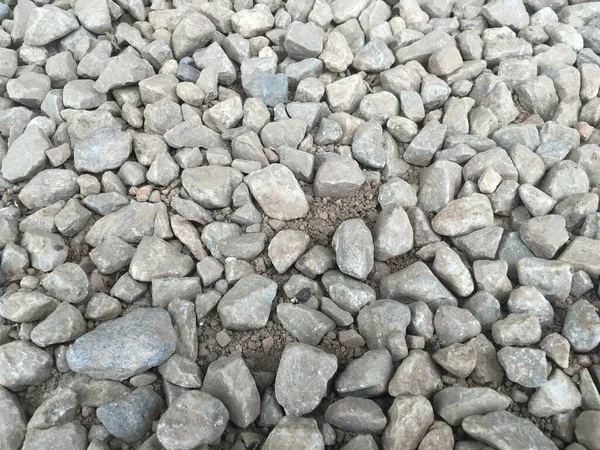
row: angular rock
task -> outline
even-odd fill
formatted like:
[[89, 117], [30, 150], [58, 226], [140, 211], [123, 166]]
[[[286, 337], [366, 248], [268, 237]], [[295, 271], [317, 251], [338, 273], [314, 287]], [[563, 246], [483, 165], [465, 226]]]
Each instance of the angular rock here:
[[313, 411], [327, 394], [327, 384], [338, 368], [337, 358], [333, 355], [305, 344], [293, 343], [286, 346], [281, 357], [275, 383], [275, 392], [277, 399], [289, 415], [303, 415]]

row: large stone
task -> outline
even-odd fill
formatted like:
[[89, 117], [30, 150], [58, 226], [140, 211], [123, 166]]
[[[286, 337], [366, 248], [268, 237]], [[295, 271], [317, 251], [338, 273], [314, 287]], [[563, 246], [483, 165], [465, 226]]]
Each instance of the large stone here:
[[87, 445], [87, 429], [78, 422], [73, 421], [66, 424], [44, 430], [35, 429], [28, 431], [22, 450], [35, 450], [39, 449], [50, 450], [85, 450]]
[[0, 346], [0, 385], [14, 391], [19, 391], [31, 386], [39, 385], [43, 383], [52, 375], [53, 363], [53, 358], [51, 355], [28, 342], [18, 340]]
[[75, 145], [74, 152], [74, 158], [75, 166], [78, 171], [85, 171], [98, 173], [119, 168], [128, 158], [132, 149], [132, 135], [111, 127], [106, 128], [101, 128], [93, 132], [85, 139], [80, 141]]
[[111, 435], [128, 443], [131, 443], [145, 436], [152, 428], [152, 422], [157, 419], [164, 404], [162, 399], [155, 391], [148, 387], [142, 387], [137, 389], [127, 396], [114, 402], [102, 405], [96, 410], [96, 414], [101, 423], [103, 424]]
[[269, 434], [262, 447], [262, 450], [296, 449], [299, 450], [324, 450], [325, 446], [323, 437], [315, 419], [289, 416], [285, 416], [279, 421], [275, 427]]
[[336, 254], [336, 261], [340, 271], [355, 278], [364, 280], [373, 268], [374, 260], [374, 250], [373, 239], [370, 231], [362, 219], [350, 219], [341, 223], [332, 238], [332, 246]]
[[229, 418], [228, 411], [221, 401], [207, 393], [195, 390], [184, 392], [173, 402], [162, 416], [157, 426], [157, 436], [160, 443], [166, 450], [191, 450], [213, 442], [221, 436], [225, 429]]
[[434, 414], [433, 409], [430, 403], [425, 397], [419, 396], [402, 396], [396, 398], [388, 412], [388, 424], [383, 434], [382, 441], [384, 450], [402, 449], [405, 450], [416, 450], [425, 435], [434, 421]]
[[136, 249], [130, 264], [129, 271], [132, 278], [138, 281], [148, 282], [155, 278], [172, 277], [183, 277], [193, 270], [194, 266], [193, 259], [189, 256], [181, 253], [167, 242], [158, 237], [148, 237], [143, 237]]
[[594, 306], [585, 299], [580, 299], [568, 309], [564, 322], [562, 334], [569, 342], [571, 346], [576, 352], [585, 353], [593, 351], [600, 342], [600, 318]]
[[32, 210], [38, 210], [59, 201], [64, 201], [69, 199], [79, 192], [79, 186], [77, 183], [77, 175], [73, 170], [53, 169], [46, 169], [34, 176], [23, 188], [19, 194], [19, 200], [28, 208]]
[[548, 379], [548, 381], [544, 384], [532, 395], [528, 405], [528, 409], [530, 413], [538, 417], [548, 417], [579, 408], [582, 403], [582, 396], [576, 384], [563, 372], [559, 369], [555, 369]]
[[493, 225], [493, 213], [491, 205], [487, 197], [481, 194], [472, 194], [472, 195], [452, 201], [435, 216], [431, 223], [434, 231], [445, 236], [457, 236], [466, 234], [475, 231], [475, 230]]
[[8, 450], [18, 450], [20, 449], [25, 437], [27, 424], [25, 412], [20, 403], [18, 398], [7, 390], [0, 386], [0, 448]]
[[224, 328], [238, 331], [242, 331], [264, 327], [267, 323], [271, 309], [271, 304], [277, 292], [277, 283], [260, 275], [251, 274], [246, 276], [240, 280], [224, 295], [220, 301], [217, 309]]
[[589, 277], [598, 278], [600, 275], [600, 240], [592, 239], [583, 236], [579, 236], [574, 239], [560, 256], [558, 259], [571, 265], [573, 268], [582, 270], [588, 273]]
[[384, 430], [387, 423], [387, 419], [379, 406], [374, 401], [362, 398], [347, 397], [331, 404], [326, 411], [324, 417], [327, 422], [341, 429], [355, 433], [378, 433]]
[[253, 196], [267, 215], [275, 219], [284, 220], [291, 220], [304, 217], [308, 214], [309, 206], [305, 196], [291, 170], [286, 166], [279, 164], [272, 164], [266, 168], [253, 172], [245, 177], [245, 182], [249, 188]]
[[431, 271], [425, 263], [421, 262], [416, 262], [402, 270], [383, 277], [380, 283], [380, 291], [382, 297], [401, 301], [424, 301], [432, 310], [436, 310], [439, 306], [446, 305], [457, 305], [456, 297], [447, 289]]
[[223, 357], [210, 364], [203, 382], [202, 391], [207, 393], [220, 400], [227, 407], [231, 421], [240, 428], [244, 428], [251, 424], [258, 416], [260, 412], [260, 396], [253, 377], [248, 368], [240, 356], [233, 355], [229, 357]]
[[159, 365], [168, 359], [175, 351], [177, 338], [169, 315], [164, 309], [156, 308], [140, 308], [123, 317], [103, 323], [90, 332], [77, 339], [73, 345], [67, 352], [67, 360], [70, 367], [73, 371], [83, 373], [97, 379], [124, 380]]
[[549, 438], [544, 435], [542, 431], [527, 419], [520, 418], [506, 411], [497, 411], [482, 415], [474, 415], [465, 419], [462, 424], [462, 428], [469, 436], [498, 450], [513, 450], [518, 448], [522, 449], [541, 450], [557, 450], [558, 448]]
[[320, 197], [329, 197], [338, 198], [347, 197], [359, 190], [361, 186], [365, 183], [366, 179], [357, 162], [349, 156], [333, 155], [325, 160], [319, 167], [316, 174], [313, 187], [315, 194]]
[[483, 415], [495, 411], [503, 410], [509, 407], [511, 403], [511, 399], [507, 396], [489, 388], [483, 387], [466, 388], [462, 387], [451, 387], [444, 389], [435, 395], [433, 402], [434, 410], [447, 422], [453, 426], [457, 426], [461, 424], [465, 418], [475, 415]]
[[336, 356], [306, 344], [293, 343], [287, 345], [282, 354], [275, 382], [275, 392], [277, 400], [289, 415], [301, 416], [309, 413], [315, 409], [327, 394], [328, 383], [335, 373], [338, 365]]

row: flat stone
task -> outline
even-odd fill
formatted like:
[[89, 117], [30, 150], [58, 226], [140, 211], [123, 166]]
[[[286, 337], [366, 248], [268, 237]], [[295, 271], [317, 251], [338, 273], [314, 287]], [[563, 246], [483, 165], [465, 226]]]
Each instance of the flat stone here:
[[562, 334], [569, 342], [571, 346], [576, 352], [585, 353], [592, 351], [597, 347], [600, 342], [600, 318], [594, 307], [586, 299], [581, 299], [568, 308], [564, 322]]
[[324, 417], [327, 422], [341, 429], [355, 433], [377, 433], [383, 431], [387, 424], [387, 420], [380, 407], [374, 401], [362, 398], [347, 397], [331, 404], [326, 411]]
[[441, 416], [447, 422], [453, 426], [459, 426], [468, 417], [476, 415], [484, 415], [491, 412], [503, 410], [509, 407], [511, 403], [511, 399], [507, 396], [497, 392], [491, 388], [481, 387], [470, 388], [456, 387], [452, 387], [444, 389], [436, 394], [433, 400], [434, 411]]
[[43, 430], [36, 429], [28, 431], [22, 450], [35, 450], [41, 448], [49, 450], [85, 450], [87, 445], [87, 431], [85, 427], [77, 422], [73, 421], [64, 425]]
[[579, 408], [582, 403], [582, 396], [577, 386], [570, 378], [559, 369], [555, 369], [549, 377], [547, 382], [543, 385], [532, 395], [528, 405], [528, 410], [534, 415], [538, 417], [548, 417]]
[[544, 435], [540, 429], [527, 419], [520, 418], [506, 411], [496, 411], [483, 415], [475, 415], [467, 418], [463, 421], [462, 426], [463, 430], [470, 436], [478, 440], [499, 450], [509, 450], [517, 448], [528, 448], [534, 450], [558, 450], [556, 446], [549, 438]]
[[547, 365], [545, 352], [541, 350], [529, 348], [505, 347], [498, 351], [498, 360], [505, 371], [508, 379], [525, 387], [532, 388], [539, 387], [545, 384], [547, 380]]
[[571, 265], [573, 268], [583, 270], [594, 279], [600, 276], [600, 259], [599, 255], [600, 247], [600, 241], [582, 236], [579, 236], [574, 239], [560, 256], [558, 259]]

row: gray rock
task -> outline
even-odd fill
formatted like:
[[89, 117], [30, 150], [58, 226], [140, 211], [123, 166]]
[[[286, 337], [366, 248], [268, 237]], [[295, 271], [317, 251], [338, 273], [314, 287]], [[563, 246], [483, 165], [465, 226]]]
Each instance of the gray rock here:
[[441, 416], [447, 422], [453, 426], [461, 425], [464, 419], [476, 415], [484, 415], [496, 411], [504, 410], [509, 407], [511, 403], [511, 399], [505, 395], [485, 387], [466, 388], [460, 387], [452, 387], [444, 389], [435, 395], [433, 402], [434, 411]]
[[175, 352], [177, 338], [169, 316], [165, 310], [157, 308], [141, 308], [130, 313], [123, 317], [106, 322], [97, 327], [92, 331], [77, 339], [67, 353], [67, 361], [73, 371], [83, 373], [92, 377], [119, 380], [123, 380], [159, 365]]
[[420, 208], [427, 212], [437, 212], [444, 208], [448, 203], [454, 199], [460, 188], [462, 176], [462, 170], [460, 165], [447, 161], [436, 161], [422, 171], [419, 181], [418, 203]]
[[102, 274], [112, 274], [128, 266], [135, 252], [135, 248], [117, 236], [109, 236], [103, 241], [101, 245], [93, 249], [90, 253], [90, 257], [98, 269]]
[[229, 167], [211, 166], [186, 169], [181, 174], [182, 183], [194, 201], [206, 208], [222, 208], [230, 205], [234, 189], [242, 182], [242, 174], [237, 170]]
[[495, 259], [504, 230], [502, 227], [494, 226], [492, 227], [487, 227], [477, 230], [465, 235], [453, 238], [452, 241], [457, 249], [465, 253], [470, 260], [475, 261], [481, 259]]
[[142, 387], [135, 390], [127, 396], [115, 402], [102, 405], [96, 410], [96, 414], [101, 423], [103, 424], [111, 435], [128, 443], [131, 443], [143, 437], [151, 430], [153, 421], [157, 419], [163, 406], [163, 401], [161, 397], [149, 387]]
[[394, 397], [410, 396], [414, 395], [423, 396], [429, 398], [442, 388], [441, 372], [427, 352], [415, 349], [410, 351], [409, 355], [403, 360], [390, 381], [388, 388], [389, 394]]
[[298, 60], [315, 57], [319, 56], [323, 49], [323, 30], [312, 22], [304, 23], [295, 20], [287, 30], [283, 44], [283, 46], [289, 57]]
[[576, 352], [585, 353], [592, 351], [597, 347], [600, 342], [600, 319], [594, 307], [585, 299], [581, 299], [569, 307], [565, 319], [562, 334], [568, 341]]
[[345, 450], [376, 450], [379, 448], [374, 438], [370, 435], [358, 435], [350, 440], [342, 449]]
[[375, 292], [370, 286], [355, 279], [345, 275], [338, 271], [330, 270], [325, 273], [321, 279], [321, 281], [327, 292], [330, 298], [334, 301], [336, 305], [352, 314], [356, 314], [366, 305], [375, 300], [376, 296]]
[[40, 347], [67, 342], [74, 340], [86, 332], [86, 323], [82, 315], [76, 307], [66, 302], [63, 302], [41, 322], [34, 327], [31, 333], [31, 341]]
[[529, 448], [533, 450], [555, 450], [558, 448], [549, 438], [544, 435], [540, 429], [527, 419], [520, 418], [506, 411], [497, 411], [482, 415], [475, 415], [467, 418], [463, 421], [462, 428], [469, 436], [478, 440], [499, 450], [508, 450], [516, 448]]
[[253, 377], [241, 357], [235, 356], [223, 357], [211, 363], [206, 373], [202, 390], [223, 402], [229, 412], [230, 420], [239, 427], [245, 428], [257, 418], [260, 412], [260, 396]]
[[348, 197], [358, 190], [366, 181], [365, 177], [356, 161], [351, 158], [346, 156], [337, 155], [329, 158], [320, 165], [315, 176], [314, 185], [315, 194], [320, 197], [330, 197], [337, 198]]
[[46, 169], [34, 176], [23, 188], [19, 194], [19, 199], [29, 209], [36, 210], [47, 206], [58, 201], [67, 200], [79, 192], [79, 186], [77, 183], [77, 175], [74, 171], [59, 169]]
[[268, 320], [271, 308], [271, 304], [276, 295], [277, 287], [276, 283], [260, 275], [248, 275], [237, 282], [235, 286], [228, 291], [219, 302], [218, 311], [221, 321], [226, 329], [241, 331], [265, 327]]
[[150, 63], [139, 57], [133, 52], [123, 52], [116, 56], [111, 58], [104, 64], [104, 68], [95, 83], [94, 88], [101, 93], [106, 93], [111, 90], [129, 85], [136, 84], [140, 81], [154, 75], [154, 71]]
[[52, 375], [53, 363], [53, 357], [49, 354], [30, 343], [22, 340], [10, 342], [0, 346], [0, 385], [8, 389], [15, 391], [19, 391], [25, 389], [29, 386], [41, 385]]
[[445, 346], [456, 343], [462, 343], [469, 339], [478, 335], [481, 331], [481, 325], [469, 310], [447, 305], [442, 305], [437, 310], [434, 317], [434, 325], [438, 340], [441, 346]]
[[153, 236], [156, 215], [158, 211], [155, 205], [149, 203], [131, 202], [130, 204], [113, 213], [107, 215], [96, 221], [89, 231], [86, 236], [86, 242], [94, 247], [99, 246], [104, 240], [110, 236], [116, 236], [129, 243], [139, 243], [144, 236]]
[[42, 286], [46, 289], [47, 293], [60, 300], [76, 304], [81, 303], [88, 296], [88, 281], [86, 273], [77, 264], [71, 263], [65, 263], [55, 268], [42, 282]]
[[551, 304], [545, 298], [534, 286], [521, 286], [511, 292], [510, 296], [507, 303], [509, 313], [514, 314], [527, 314], [537, 316], [542, 327], [547, 327], [552, 325], [554, 320], [554, 311]]
[[431, 223], [434, 231], [445, 236], [456, 236], [466, 234], [481, 228], [493, 225], [493, 212], [488, 198], [481, 194], [472, 194], [472, 195], [452, 201], [435, 216]]
[[598, 423], [600, 419], [600, 414], [596, 411], [584, 411], [579, 416], [576, 421], [575, 435], [577, 439], [586, 449], [597, 450], [600, 448], [598, 445]]
[[435, 362], [451, 374], [456, 377], [463, 379], [469, 376], [474, 369], [477, 362], [477, 354], [474, 348], [464, 344], [455, 343], [443, 348], [441, 348], [431, 355]]
[[349, 362], [345, 369], [338, 375], [335, 381], [335, 388], [337, 393], [342, 396], [365, 397], [375, 397], [380, 395], [387, 391], [387, 387], [393, 373], [392, 359], [388, 350], [370, 350], [360, 357]]
[[361, 309], [357, 318], [360, 333], [366, 341], [368, 348], [372, 350], [388, 348], [393, 355], [393, 349], [388, 346], [388, 339], [392, 334], [397, 333], [404, 335], [406, 334], [406, 328], [410, 321], [410, 310], [404, 304], [390, 300], [375, 300]]
[[99, 34], [105, 33], [111, 31], [111, 17], [108, 2], [98, 2], [87, 0], [80, 0], [75, 3], [73, 10], [82, 25], [91, 32]]
[[325, 420], [332, 425], [347, 431], [354, 433], [378, 433], [384, 430], [387, 424], [387, 420], [382, 410], [374, 401], [362, 398], [347, 397], [331, 404], [327, 409], [324, 416]]
[[59, 303], [56, 299], [36, 291], [19, 291], [4, 298], [0, 306], [0, 316], [17, 323], [27, 322], [31, 322], [45, 319], [51, 312], [55, 310]]
[[46, 400], [36, 409], [27, 426], [29, 430], [34, 429], [46, 429], [63, 425], [74, 420], [76, 416], [78, 407], [78, 401], [76, 392], [69, 388], [59, 388], [53, 395]]
[[30, 258], [31, 266], [43, 272], [49, 272], [66, 261], [69, 249], [60, 235], [43, 232], [25, 232], [22, 239], [21, 243], [28, 253]]
[[274, 267], [279, 273], [283, 273], [292, 266], [307, 249], [309, 242], [309, 237], [307, 233], [295, 230], [282, 230], [272, 238], [268, 248], [268, 255], [272, 262]]
[[92, 133], [84, 140], [79, 141], [75, 146], [74, 153], [75, 166], [78, 171], [86, 171], [97, 173], [118, 168], [128, 159], [132, 149], [132, 138], [130, 134], [118, 130], [114, 128], [100, 128]]
[[31, 108], [40, 108], [43, 101], [50, 90], [51, 86], [51, 79], [46, 75], [33, 72], [24, 72], [17, 78], [10, 79], [6, 84], [6, 91], [10, 99]]
[[547, 380], [547, 364], [545, 352], [541, 350], [528, 348], [504, 347], [498, 351], [498, 360], [505, 372], [508, 379], [525, 387], [532, 388], [539, 387], [545, 384]]
[[444, 281], [455, 294], [461, 297], [465, 297], [473, 293], [474, 287], [473, 280], [467, 268], [461, 259], [459, 255], [448, 247], [443, 247], [436, 252], [433, 267], [434, 273], [443, 281]]
[[249, 188], [253, 196], [257, 201], [265, 213], [270, 217], [281, 220], [290, 220], [305, 217], [308, 213], [309, 208], [306, 198], [293, 174], [290, 169], [283, 165], [279, 164], [273, 164], [266, 168], [254, 172], [246, 176], [245, 181]]
[[457, 301], [455, 297], [439, 280], [424, 262], [415, 262], [401, 271], [393, 273], [382, 278], [380, 285], [380, 292], [382, 297], [402, 301], [408, 300], [415, 301], [424, 301], [432, 310], [436, 310], [439, 306], [446, 305], [456, 305]]
[[442, 146], [446, 135], [447, 127], [434, 119], [426, 124], [411, 142], [404, 153], [403, 158], [408, 163], [420, 166], [428, 166], [432, 160], [434, 155]]
[[400, 397], [396, 397], [388, 413], [388, 424], [383, 434], [382, 441], [384, 449], [402, 448], [408, 450], [416, 450], [423, 438], [434, 421], [434, 414], [433, 409], [429, 401], [424, 396], [404, 396]]
[[323, 437], [318, 427], [315, 419], [287, 416], [281, 419], [275, 427], [269, 434], [263, 445], [263, 450], [275, 450], [283, 448], [294, 448], [300, 450], [324, 450], [325, 447]]
[[179, 276], [185, 276], [193, 269], [194, 265], [192, 258], [179, 252], [171, 245], [160, 238], [147, 236], [142, 239], [135, 251], [128, 271], [134, 280], [147, 282], [155, 278]]
[[600, 247], [600, 241], [582, 236], [579, 236], [574, 239], [560, 256], [558, 260], [568, 263], [575, 269], [585, 270], [591, 278], [597, 278], [600, 274], [600, 259], [597, 252]]
[[539, 342], [541, 338], [541, 329], [539, 320], [536, 316], [528, 314], [509, 314], [506, 318], [495, 323], [492, 328], [492, 335], [496, 343], [503, 346], [525, 346], [535, 344]]
[[96, 293], [91, 297], [86, 306], [84, 317], [93, 320], [108, 320], [117, 317], [121, 311], [121, 304], [118, 300], [103, 293]]
[[380, 38], [372, 38], [369, 42], [360, 49], [355, 55], [352, 65], [357, 71], [376, 72], [381, 72], [390, 68], [394, 62], [394, 56], [384, 40]]
[[488, 261], [486, 260], [478, 260], [473, 263], [473, 269], [475, 282], [477, 290], [483, 290], [491, 294], [501, 301], [505, 301], [512, 289], [512, 285], [507, 275], [508, 271], [508, 264], [503, 260]]
[[51, 428], [44, 430], [34, 429], [28, 431], [22, 449], [25, 450], [35, 450], [41, 448], [52, 450], [86, 450], [88, 441], [87, 436], [87, 431], [85, 427], [77, 422], [73, 421], [61, 426]]
[[338, 112], [342, 111], [351, 113], [358, 108], [360, 102], [367, 93], [367, 89], [360, 74], [356, 74], [336, 81], [326, 86], [326, 92], [327, 100], [331, 110], [334, 112]]
[[12, 450], [19, 450], [25, 438], [27, 423], [25, 413], [17, 397], [6, 389], [0, 386], [0, 412], [0, 429], [2, 432], [0, 435], [0, 444], [3, 449]]
[[284, 328], [299, 341], [306, 344], [314, 345], [318, 345], [326, 334], [335, 330], [335, 322], [324, 314], [306, 305], [302, 304], [280, 303], [277, 308], [277, 316]]
[[215, 31], [215, 27], [211, 21], [204, 15], [196, 12], [192, 12], [179, 22], [175, 28], [172, 38], [174, 55], [178, 60], [193, 53], [194, 50], [205, 46], [211, 39]]
[[530, 258], [523, 258], [518, 262], [517, 267], [519, 283], [524, 286], [528, 285], [536, 287], [550, 302], [554, 304], [567, 298], [569, 294], [573, 273], [573, 269], [571, 265], [565, 262], [559, 261], [550, 261], [538, 258], [528, 257]]
[[569, 195], [580, 193], [587, 193], [589, 190], [589, 178], [583, 168], [573, 161], [567, 160], [559, 162], [548, 171], [540, 183], [539, 188], [558, 202]]
[[383, 209], [380, 213], [373, 229], [374, 253], [376, 261], [385, 261], [391, 258], [402, 255], [406, 253], [413, 248], [413, 231], [407, 214], [401, 206], [396, 206]]
[[359, 279], [364, 280], [371, 271], [373, 267], [374, 249], [373, 239], [370, 231], [361, 219], [350, 219], [341, 223], [332, 238], [332, 245], [336, 255], [336, 262], [341, 272]]
[[534, 415], [538, 417], [549, 417], [560, 413], [579, 408], [582, 403], [582, 396], [574, 382], [559, 369], [555, 369], [549, 377], [547, 382], [540, 387], [532, 396], [528, 404], [528, 410]]
[[166, 450], [189, 449], [208, 444], [219, 438], [225, 430], [229, 417], [228, 411], [221, 401], [204, 392], [194, 390], [183, 392], [169, 407], [166, 412], [162, 415], [157, 428], [157, 436], [160, 443]]
[[43, 169], [47, 160], [45, 152], [51, 147], [50, 140], [40, 131], [35, 127], [26, 131], [14, 140], [8, 149], [8, 151], [2, 161], [2, 167], [1, 172], [3, 177], [10, 182], [16, 182], [32, 178], [37, 173]]
[[568, 240], [568, 234], [565, 227], [566, 225], [565, 219], [561, 216], [553, 214], [540, 217], [535, 217], [529, 220], [522, 225], [519, 230], [521, 238], [537, 257], [551, 259], [562, 245]]

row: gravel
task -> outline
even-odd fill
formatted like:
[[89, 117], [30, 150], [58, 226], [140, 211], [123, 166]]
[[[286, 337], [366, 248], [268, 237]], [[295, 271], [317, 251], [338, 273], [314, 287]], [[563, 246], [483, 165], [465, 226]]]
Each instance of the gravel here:
[[600, 303], [598, 284], [600, 273], [600, 2], [496, 0], [486, 2], [414, 0], [57, 1], [8, 0], [0, 9], [0, 445], [9, 450], [178, 450], [323, 449], [600, 450]]

